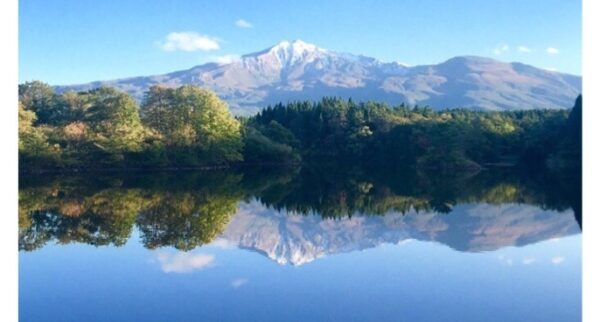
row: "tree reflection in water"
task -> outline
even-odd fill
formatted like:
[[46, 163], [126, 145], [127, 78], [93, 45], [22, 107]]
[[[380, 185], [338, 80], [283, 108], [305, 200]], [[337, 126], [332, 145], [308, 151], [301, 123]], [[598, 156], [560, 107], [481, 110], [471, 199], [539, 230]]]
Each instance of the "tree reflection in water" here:
[[[210, 242], [222, 233], [236, 212], [239, 202], [257, 200], [264, 206], [277, 211], [299, 215], [319, 215], [324, 218], [340, 218], [358, 216], [384, 216], [394, 213], [412, 215], [460, 216], [451, 212], [458, 204], [525, 204], [548, 210], [564, 211], [572, 209], [581, 229], [581, 176], [520, 171], [515, 169], [486, 171], [475, 174], [440, 175], [414, 171], [382, 170], [319, 168], [292, 168], [227, 171], [118, 175], [59, 176], [39, 178], [22, 178], [19, 193], [19, 250], [30, 251], [37, 249], [52, 241], [62, 244], [77, 242], [98, 246], [105, 245], [122, 246], [130, 237], [135, 225], [140, 232], [142, 243], [148, 248], [171, 246], [181, 250], [190, 250]], [[456, 218], [445, 223], [461, 221]]]

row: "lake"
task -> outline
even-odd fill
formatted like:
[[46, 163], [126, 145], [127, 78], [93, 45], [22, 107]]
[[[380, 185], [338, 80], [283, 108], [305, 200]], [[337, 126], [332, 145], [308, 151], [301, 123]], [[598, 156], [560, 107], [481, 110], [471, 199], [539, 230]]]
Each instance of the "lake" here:
[[274, 169], [262, 168], [223, 171], [22, 176], [19, 191], [19, 312], [21, 321], [447, 321], [581, 321], [581, 177], [518, 169], [499, 169], [454, 175], [416, 171], [327, 167]]

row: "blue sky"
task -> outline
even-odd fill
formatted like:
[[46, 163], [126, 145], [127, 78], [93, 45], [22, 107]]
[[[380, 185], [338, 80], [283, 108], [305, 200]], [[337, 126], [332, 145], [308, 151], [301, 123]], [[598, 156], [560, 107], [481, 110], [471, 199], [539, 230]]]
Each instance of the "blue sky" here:
[[519, 61], [539, 67], [581, 75], [581, 0], [574, 0], [408, 1], [279, 1], [194, 1], [188, 0], [158, 1], [129, 0], [111, 1], [69, 0], [21, 0], [19, 4], [19, 82], [37, 79], [53, 84], [69, 84], [134, 76], [158, 74], [184, 69], [210, 61], [221, 60], [267, 48], [283, 40], [301, 39], [327, 49], [366, 55], [386, 61], [398, 61], [412, 65], [438, 63], [457, 55], [480, 55], [507, 61]]

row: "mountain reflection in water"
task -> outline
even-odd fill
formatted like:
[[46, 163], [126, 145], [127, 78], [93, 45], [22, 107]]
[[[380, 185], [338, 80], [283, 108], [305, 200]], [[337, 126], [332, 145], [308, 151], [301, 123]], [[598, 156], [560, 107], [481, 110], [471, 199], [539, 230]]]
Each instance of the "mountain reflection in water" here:
[[62, 244], [78, 242], [98, 246], [105, 245], [122, 246], [128, 241], [134, 229], [138, 229], [143, 246], [150, 249], [168, 246], [187, 251], [211, 242], [224, 243], [261, 253], [281, 264], [300, 265], [328, 255], [375, 247], [385, 243], [400, 243], [412, 239], [442, 243], [458, 251], [471, 252], [489, 251], [508, 246], [521, 246], [541, 241], [581, 233], [580, 178], [542, 173], [533, 174], [510, 170], [484, 171], [474, 175], [430, 175], [413, 171], [377, 172], [361, 170], [335, 171], [328, 169], [286, 169], [277, 170], [167, 173], [154, 174], [27, 178], [21, 179], [19, 218], [19, 250], [34, 251], [53, 241]]

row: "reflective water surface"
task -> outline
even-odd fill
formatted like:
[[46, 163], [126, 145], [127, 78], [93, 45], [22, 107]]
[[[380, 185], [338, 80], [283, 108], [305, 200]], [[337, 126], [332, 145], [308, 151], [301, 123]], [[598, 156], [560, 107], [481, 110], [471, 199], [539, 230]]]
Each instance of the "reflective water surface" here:
[[297, 169], [130, 174], [23, 177], [20, 184], [19, 241], [19, 312], [21, 321], [494, 321], [579, 321], [581, 317], [581, 205], [580, 178], [515, 170], [491, 170], [473, 174], [440, 175], [408, 171], [376, 171], [303, 168]]

